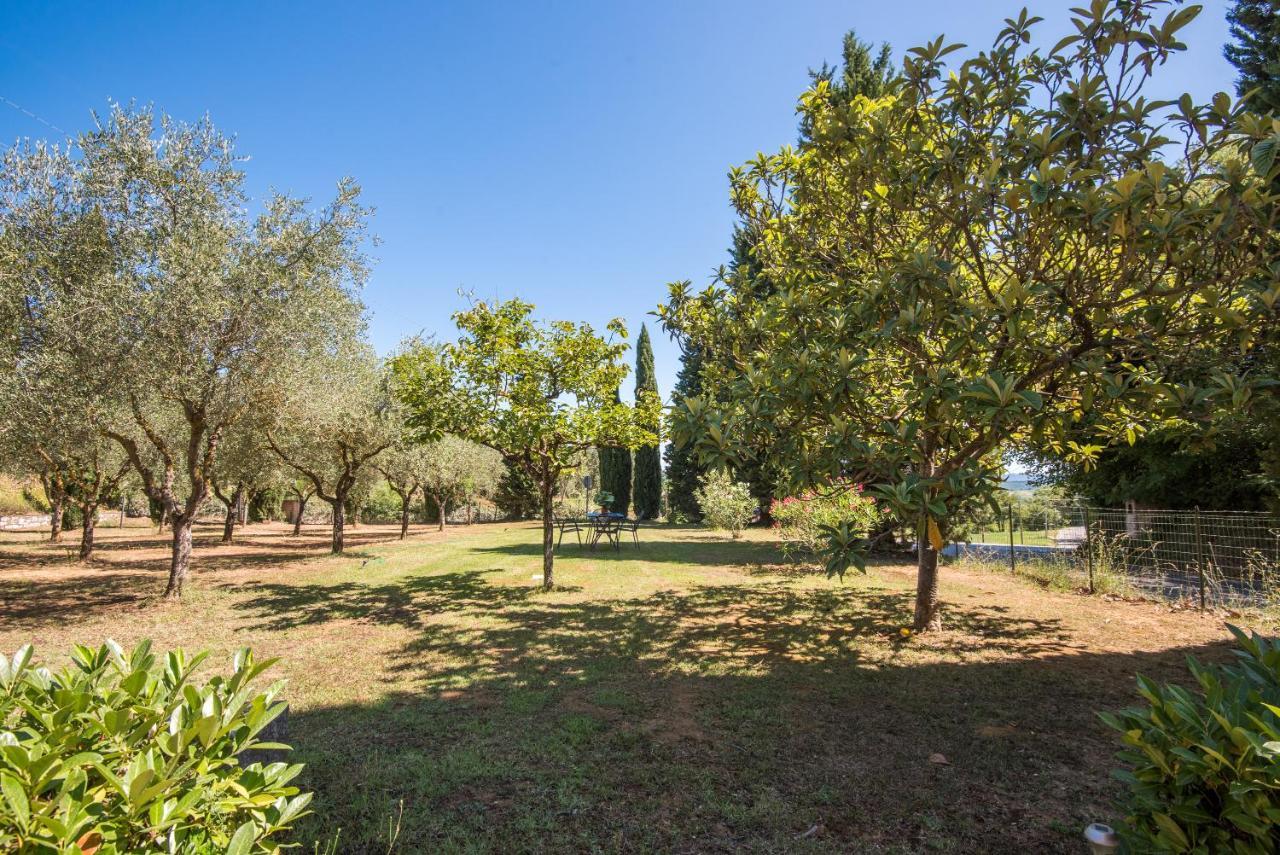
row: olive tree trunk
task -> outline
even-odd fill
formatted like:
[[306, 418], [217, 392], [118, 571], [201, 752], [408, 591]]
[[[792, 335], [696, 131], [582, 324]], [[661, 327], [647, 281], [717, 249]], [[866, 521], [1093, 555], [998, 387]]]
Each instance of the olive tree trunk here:
[[51, 512], [50, 529], [50, 542], [56, 542], [60, 541], [62, 532], [65, 498], [62, 494], [57, 494], [50, 501]]
[[303, 518], [307, 502], [309, 501], [309, 497], [305, 498], [300, 498], [296, 516], [294, 522], [293, 535], [296, 536], [300, 535]]
[[226, 503], [227, 507], [222, 538], [222, 543], [229, 543], [233, 542], [234, 529], [239, 521], [240, 511], [240, 506], [243, 496], [243, 487], [238, 487]]
[[447, 503], [447, 496], [441, 496], [437, 495], [436, 500], [438, 515], [438, 531], [444, 531], [446, 527]]
[[98, 502], [88, 502], [80, 505], [83, 520], [79, 553], [79, 557], [81, 561], [87, 560], [91, 557], [94, 546], [94, 539]]
[[180, 599], [189, 567], [192, 547], [192, 529], [194, 514], [172, 514], [173, 532], [170, 573], [165, 595], [165, 599], [176, 600]]
[[401, 524], [399, 537], [403, 540], [407, 537], [410, 523], [410, 512], [412, 497], [412, 493], [402, 495]]
[[341, 554], [344, 549], [345, 503], [346, 496], [339, 493], [331, 503], [332, 511], [332, 541], [331, 550], [332, 554]]

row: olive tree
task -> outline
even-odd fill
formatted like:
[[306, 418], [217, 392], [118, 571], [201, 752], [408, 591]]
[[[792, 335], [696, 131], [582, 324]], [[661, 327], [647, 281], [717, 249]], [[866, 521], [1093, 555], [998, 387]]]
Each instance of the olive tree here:
[[110, 380], [97, 362], [94, 344], [101, 329], [98, 295], [114, 288], [119, 255], [106, 220], [84, 188], [82, 168], [66, 148], [34, 144], [16, 146], [5, 153], [0, 168], [0, 315], [4, 320], [0, 368], [0, 445], [9, 467], [39, 477], [51, 510], [51, 540], [59, 540], [66, 504], [76, 504], [83, 520], [79, 553], [81, 560], [91, 557], [98, 506], [113, 497], [129, 466], [119, 447], [102, 435], [100, 427], [119, 413], [118, 398], [110, 394]]
[[385, 451], [375, 462], [375, 467], [383, 476], [388, 486], [401, 501], [400, 524], [400, 539], [405, 539], [409, 530], [411, 506], [414, 496], [422, 487], [423, 472], [428, 452], [427, 446], [403, 438]]
[[[1046, 53], [1030, 48], [1036, 17], [1009, 19], [989, 49], [949, 68], [943, 58], [962, 47], [939, 40], [908, 52], [901, 72], [878, 97], [859, 96], [837, 110], [820, 80], [800, 101], [812, 138], [803, 148], [760, 157], [731, 174], [733, 204], [758, 235], [754, 259], [779, 287], [765, 296], [727, 277], [699, 295], [677, 283], [662, 319], [694, 342], [734, 341], [733, 323], [750, 332], [721, 353], [729, 367], [704, 366], [704, 394], [680, 401], [673, 418], [677, 441], [694, 441], [705, 462], [734, 464], [743, 453], [742, 425], [770, 424], [789, 487], [857, 481], [918, 531], [918, 580], [914, 624], [919, 630], [939, 626], [937, 557], [950, 521], [998, 488], [1002, 449], [1030, 440], [1082, 461], [1177, 417], [1212, 431], [1215, 413], [1246, 405], [1262, 381], [1225, 370], [1202, 386], [1179, 381], [1178, 362], [1201, 342], [1230, 340], [1246, 352], [1274, 319], [1279, 296], [1270, 233], [1280, 127], [1220, 94], [1208, 105], [1147, 99], [1142, 92], [1150, 77], [1181, 45], [1176, 35], [1198, 11], [1159, 0], [1104, 0], [1073, 12], [1071, 33]], [[857, 563], [864, 545], [848, 530], [832, 533], [829, 550]], [[1078, 442], [1070, 430], [1086, 418], [1096, 427], [1094, 442]]]
[[280, 401], [280, 421], [264, 433], [269, 446], [286, 465], [310, 482], [315, 495], [331, 507], [332, 515], [332, 553], [343, 552], [347, 503], [362, 476], [367, 475], [374, 460], [398, 441], [403, 432], [403, 420], [390, 396], [384, 368], [367, 344], [355, 341], [341, 351], [309, 361]]
[[440, 428], [493, 449], [538, 485], [543, 529], [543, 586], [553, 587], [554, 538], [553, 509], [555, 493], [562, 472], [574, 465], [580, 452], [591, 447], [611, 446], [629, 448], [656, 442], [656, 437], [642, 426], [657, 418], [659, 405], [655, 395], [643, 394], [634, 408], [615, 401], [615, 394], [628, 370], [624, 362], [626, 328], [619, 319], [609, 323], [610, 341], [596, 334], [590, 325], [561, 321], [542, 324], [532, 319], [533, 306], [517, 299], [492, 306], [482, 302], [454, 316], [460, 334], [457, 341], [439, 347], [413, 343], [394, 360], [399, 393], [408, 410], [410, 426]]
[[296, 536], [300, 535], [307, 504], [315, 494], [316, 490], [315, 486], [310, 479], [304, 476], [299, 475], [289, 480], [286, 485], [287, 491], [298, 503], [292, 534]]
[[224, 437], [210, 481], [211, 491], [226, 508], [222, 538], [223, 544], [232, 542], [236, 525], [245, 523], [250, 499], [260, 491], [281, 480], [281, 463], [278, 457], [270, 448], [266, 439], [266, 431], [274, 414], [265, 411], [250, 414], [235, 424]]
[[357, 203], [358, 189], [349, 179], [340, 183], [334, 200], [318, 212], [309, 211], [305, 201], [277, 195], [264, 200], [256, 217], [248, 214], [243, 175], [231, 141], [206, 120], [187, 125], [149, 111], [116, 109], [93, 131], [79, 138], [86, 191], [104, 217], [120, 258], [114, 286], [99, 293], [104, 332], [97, 341], [98, 359], [113, 372], [127, 417], [104, 427], [104, 432], [118, 442], [138, 472], [146, 495], [166, 513], [174, 531], [167, 597], [179, 598], [189, 566], [193, 518], [209, 493], [224, 437], [245, 415], [271, 406], [299, 351], [325, 351], [354, 333], [361, 315], [354, 292], [365, 276], [363, 242], [365, 213]]
[[496, 486], [501, 467], [501, 456], [492, 449], [450, 434], [424, 447], [420, 472], [422, 490], [435, 502], [439, 512], [438, 528], [444, 530], [449, 506], [456, 503], [470, 503], [477, 493]]

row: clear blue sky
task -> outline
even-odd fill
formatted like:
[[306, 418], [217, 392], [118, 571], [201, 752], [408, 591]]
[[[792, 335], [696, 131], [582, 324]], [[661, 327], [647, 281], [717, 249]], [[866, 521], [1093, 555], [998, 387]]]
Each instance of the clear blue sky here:
[[[634, 336], [643, 320], [651, 323], [662, 394], [669, 395], [679, 355], [647, 315], [664, 296], [666, 282], [686, 278], [702, 284], [724, 259], [732, 224], [725, 174], [730, 166], [795, 139], [794, 105], [810, 67], [838, 59], [841, 34], [852, 27], [866, 40], [891, 42], [896, 52], [940, 35], [983, 47], [1021, 4], [1015, 0], [922, 0], [771, 3], [741, 0], [665, 2], [512, 2], [508, 3], [316, 2], [123, 3], [5, 0], [0, 11], [0, 94], [68, 132], [84, 129], [109, 100], [150, 102], [181, 119], [208, 113], [223, 130], [237, 134], [255, 194], [270, 186], [323, 201], [340, 175], [355, 176], [373, 207], [378, 261], [365, 294], [375, 346], [385, 353], [404, 336], [423, 331], [451, 335], [450, 313], [462, 306], [459, 287], [484, 297], [522, 296], [545, 317], [588, 320], [600, 327], [613, 315], [625, 318]], [[1206, 97], [1233, 89], [1233, 70], [1223, 59], [1225, 0], [1208, 0], [1198, 21], [1183, 33], [1191, 49], [1162, 72], [1157, 91]], [[41, 123], [0, 102], [0, 142], [57, 134]], [[1049, 44], [1065, 31], [1067, 1], [1027, 3], [1048, 20], [1039, 29]]]

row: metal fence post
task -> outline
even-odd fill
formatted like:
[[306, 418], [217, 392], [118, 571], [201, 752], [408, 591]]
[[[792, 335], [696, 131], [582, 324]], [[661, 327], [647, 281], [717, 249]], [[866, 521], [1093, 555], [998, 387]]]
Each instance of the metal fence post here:
[[1090, 594], [1095, 593], [1094, 572], [1093, 566], [1091, 524], [1089, 507], [1085, 505], [1083, 509], [1085, 532], [1085, 556], [1089, 582], [1089, 590]]
[[1013, 515], [1012, 501], [1008, 506], [1009, 541], [1010, 553], [1010, 563], [1011, 573], [1016, 573], [1016, 562], [1014, 546]]
[[1203, 555], [1203, 542], [1202, 535], [1201, 514], [1200, 507], [1196, 505], [1194, 517], [1195, 553], [1199, 587], [1200, 610], [1206, 609], [1206, 582]]

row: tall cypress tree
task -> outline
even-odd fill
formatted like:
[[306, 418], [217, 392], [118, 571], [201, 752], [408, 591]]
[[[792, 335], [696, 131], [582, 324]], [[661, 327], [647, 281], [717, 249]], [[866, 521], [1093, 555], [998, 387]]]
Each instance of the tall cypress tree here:
[[[634, 458], [634, 478], [632, 495], [636, 517], [642, 519], [657, 519], [661, 510], [662, 475], [659, 448], [660, 444], [642, 447], [636, 450]], [[651, 342], [646, 326], [642, 325], [636, 348], [636, 389], [637, 401], [644, 392], [658, 393]], [[658, 435], [660, 426], [655, 424], [647, 426]]]
[[[700, 480], [706, 472], [706, 467], [700, 465], [695, 455], [692, 442], [681, 446], [671, 443], [665, 449], [668, 503], [670, 513], [694, 521], [702, 520], [703, 515], [695, 494]], [[681, 362], [673, 391], [675, 400], [701, 394], [701, 379], [702, 353], [695, 347], [688, 345], [682, 351]]]
[[[814, 83], [826, 80], [829, 84], [828, 96], [835, 108], [847, 108], [858, 94], [874, 99], [883, 95], [895, 73], [893, 66], [890, 46], [883, 42], [873, 56], [871, 44], [859, 40], [855, 31], [851, 30], [844, 35], [842, 46], [842, 63], [838, 66], [832, 66], [824, 62], [822, 68], [808, 72]], [[801, 143], [810, 139], [812, 130], [803, 120], [800, 127]]]
[[[843, 38], [840, 66], [826, 65], [809, 73], [814, 82], [826, 80], [829, 84], [828, 96], [836, 107], [848, 106], [858, 94], [874, 98], [884, 94], [895, 75], [890, 47], [884, 43], [877, 49], [859, 39], [851, 29]], [[671, 511], [693, 520], [700, 520], [702, 515], [693, 493], [706, 469], [699, 465], [690, 448], [692, 444], [679, 448], [672, 444], [666, 450], [668, 500]], [[761, 271], [752, 254], [756, 237], [740, 225], [734, 228], [729, 262], [719, 276], [750, 282], [750, 288], [762, 298], [776, 290], [776, 285]], [[763, 436], [759, 447], [752, 449], [754, 459], [743, 466], [734, 476], [748, 483], [767, 520], [778, 471], [771, 458], [768, 437]], [[677, 398], [701, 394], [700, 370], [704, 359], [715, 359], [715, 353], [706, 354], [682, 341], [684, 347], [674, 392]], [[799, 132], [799, 145], [805, 146], [811, 138], [811, 129], [802, 122]]]
[[[600, 490], [611, 493], [615, 499], [608, 509], [615, 513], [627, 514], [630, 507], [632, 483], [632, 461], [631, 452], [628, 448], [605, 447], [598, 449], [600, 468]], [[615, 402], [620, 402], [620, 393], [615, 390]]]
[[1243, 97], [1249, 93], [1248, 106], [1256, 112], [1280, 111], [1280, 6], [1273, 0], [1237, 0], [1227, 16], [1234, 42], [1224, 47], [1224, 57], [1238, 69], [1237, 94]]

